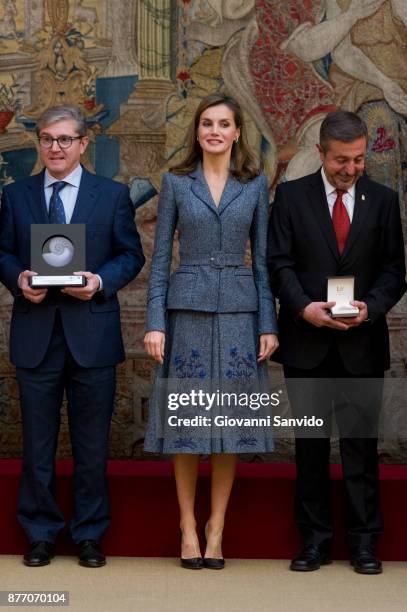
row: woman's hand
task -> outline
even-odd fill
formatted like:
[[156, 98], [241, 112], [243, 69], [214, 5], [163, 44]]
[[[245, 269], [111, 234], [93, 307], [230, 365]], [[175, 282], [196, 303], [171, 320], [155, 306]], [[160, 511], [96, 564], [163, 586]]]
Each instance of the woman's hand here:
[[147, 353], [154, 358], [154, 360], [161, 364], [163, 363], [165, 342], [165, 333], [160, 331], [151, 331], [147, 332], [144, 338], [144, 346]]
[[279, 345], [278, 338], [276, 334], [260, 334], [260, 344], [258, 357], [257, 361], [260, 362], [265, 360], [271, 356], [278, 347]]

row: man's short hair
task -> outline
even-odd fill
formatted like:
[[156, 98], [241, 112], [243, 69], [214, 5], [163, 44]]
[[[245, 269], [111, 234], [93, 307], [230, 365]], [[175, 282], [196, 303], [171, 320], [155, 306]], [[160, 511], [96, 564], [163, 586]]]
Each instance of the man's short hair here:
[[77, 105], [64, 105], [62, 106], [54, 106], [49, 108], [41, 114], [37, 122], [36, 129], [37, 136], [39, 136], [41, 130], [50, 125], [60, 121], [71, 120], [75, 122], [78, 136], [85, 136], [87, 132], [86, 120], [83, 112]]
[[320, 132], [320, 144], [325, 153], [328, 150], [330, 141], [352, 142], [363, 137], [368, 141], [368, 133], [366, 125], [360, 117], [354, 113], [349, 111], [340, 110], [334, 112], [328, 113], [321, 125]]

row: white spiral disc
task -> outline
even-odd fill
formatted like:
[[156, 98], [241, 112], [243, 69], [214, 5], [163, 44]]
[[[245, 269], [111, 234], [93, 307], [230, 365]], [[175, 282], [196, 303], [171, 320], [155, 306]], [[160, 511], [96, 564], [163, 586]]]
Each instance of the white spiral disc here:
[[68, 265], [73, 258], [74, 254], [74, 246], [70, 240], [63, 236], [54, 236], [46, 241], [43, 248], [42, 257], [47, 264], [53, 267], [62, 267]]

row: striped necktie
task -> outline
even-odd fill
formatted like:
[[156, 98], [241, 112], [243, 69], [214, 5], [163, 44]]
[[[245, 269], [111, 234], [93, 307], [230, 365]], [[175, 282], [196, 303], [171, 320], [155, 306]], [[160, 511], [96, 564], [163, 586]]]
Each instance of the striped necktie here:
[[61, 190], [68, 184], [63, 181], [59, 181], [52, 184], [53, 192], [50, 199], [49, 206], [49, 222], [56, 224], [66, 224], [66, 219], [64, 207], [60, 194]]

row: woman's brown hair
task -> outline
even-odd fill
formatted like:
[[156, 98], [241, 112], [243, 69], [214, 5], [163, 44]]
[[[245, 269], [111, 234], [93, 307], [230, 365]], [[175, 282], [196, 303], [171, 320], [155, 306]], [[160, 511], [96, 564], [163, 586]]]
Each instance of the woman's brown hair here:
[[213, 93], [202, 99], [195, 113], [194, 119], [189, 128], [187, 139], [187, 151], [186, 156], [183, 161], [168, 169], [173, 173], [179, 175], [185, 175], [193, 171], [202, 160], [203, 158], [202, 148], [197, 140], [197, 132], [202, 113], [211, 107], [223, 104], [227, 106], [233, 113], [236, 127], [240, 129], [240, 136], [238, 142], [233, 143], [231, 155], [231, 166], [230, 171], [233, 176], [242, 182], [247, 182], [260, 174], [259, 162], [248, 144], [242, 110], [237, 101], [233, 98], [220, 93]]

